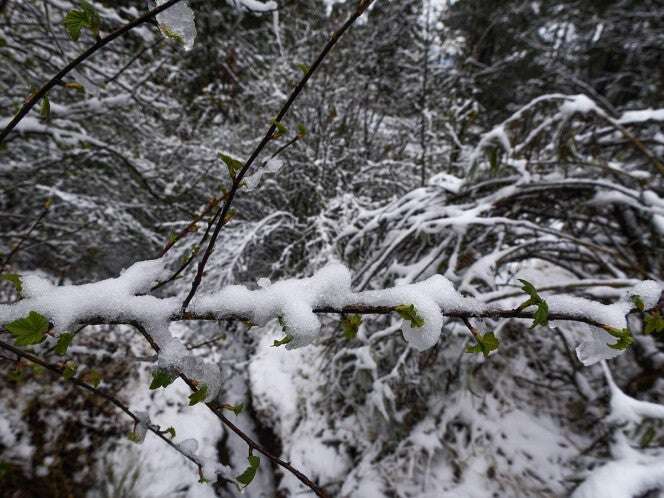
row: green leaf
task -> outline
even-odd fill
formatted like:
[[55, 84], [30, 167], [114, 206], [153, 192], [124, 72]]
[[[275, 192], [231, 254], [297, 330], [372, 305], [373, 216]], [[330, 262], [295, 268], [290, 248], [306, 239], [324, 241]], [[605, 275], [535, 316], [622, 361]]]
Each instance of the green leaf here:
[[207, 397], [208, 391], [208, 387], [205, 383], [198, 388], [198, 390], [193, 393], [189, 396], [189, 406], [192, 406], [200, 402], [204, 402]]
[[176, 431], [174, 427], [170, 426], [164, 431], [170, 435], [171, 439], [174, 439], [176, 436]]
[[285, 337], [279, 340], [274, 340], [273, 343], [272, 347], [279, 347], [283, 345], [285, 345], [293, 341], [293, 337], [290, 335], [286, 335]]
[[140, 437], [138, 434], [138, 433], [132, 431], [127, 434], [127, 437], [130, 441], [135, 443], [138, 444], [141, 442]]
[[219, 153], [218, 155], [221, 160], [226, 164], [229, 174], [234, 181], [237, 174], [241, 171], [243, 167], [243, 163], [239, 160], [235, 159], [228, 155], [223, 153]]
[[344, 316], [341, 323], [344, 337], [348, 340], [354, 339], [357, 335], [360, 326], [362, 322], [362, 317], [357, 314], [354, 315]]
[[423, 326], [425, 322], [423, 318], [418, 314], [417, 310], [413, 304], [407, 305], [403, 304], [395, 307], [395, 311], [405, 320], [410, 322], [412, 327], [418, 328]]
[[664, 318], [658, 310], [652, 312], [645, 315], [644, 320], [645, 327], [644, 328], [644, 334], [660, 333], [664, 331]]
[[43, 119], [45, 120], [49, 120], [50, 116], [50, 102], [48, 96], [49, 95], [45, 95], [42, 101], [42, 104], [40, 109], [40, 113]]
[[13, 284], [20, 299], [22, 295], [23, 286], [22, 288], [22, 280], [19, 274], [12, 273], [0, 274], [0, 279], [7, 281]]
[[533, 323], [530, 328], [533, 328], [538, 325], [541, 325], [548, 328], [548, 318], [549, 312], [548, 303], [542, 299], [538, 304], [538, 307], [535, 313], [533, 319], [534, 317]]
[[499, 341], [495, 336], [493, 332], [489, 332], [477, 337], [476, 336], [477, 344], [475, 345], [469, 345], [466, 349], [466, 353], [482, 353], [486, 359], [491, 352], [498, 349], [499, 345]]
[[522, 284], [521, 288], [525, 293], [529, 295], [529, 299], [527, 300], [518, 307], [516, 311], [521, 311], [531, 306], [537, 306], [537, 309], [533, 317], [534, 318], [533, 323], [530, 328], [533, 328], [538, 325], [548, 326], [549, 309], [548, 304], [544, 299], [540, 297], [535, 287], [529, 282], [520, 278], [519, 280]]
[[307, 130], [304, 124], [301, 123], [297, 125], [297, 133], [300, 138], [304, 138], [307, 134]]
[[83, 380], [87, 383], [91, 385], [96, 389], [102, 381], [102, 377], [99, 371], [92, 369], [83, 376]]
[[249, 485], [253, 480], [259, 467], [260, 463], [260, 459], [258, 456], [254, 456], [250, 451], [248, 458], [249, 465], [242, 474], [236, 477], [236, 481], [240, 484], [241, 489]]
[[80, 33], [86, 22], [85, 16], [82, 11], [74, 10], [70, 10], [66, 15], [64, 19], [64, 25], [65, 29], [69, 36], [73, 41], [78, 41], [80, 37]]
[[11, 466], [8, 463], [4, 462], [0, 462], [0, 480], [1, 480], [8, 475], [11, 470]]
[[70, 380], [75, 374], [78, 368], [78, 366], [76, 362], [70, 360], [65, 363], [65, 367], [62, 375], [65, 380]]
[[306, 64], [302, 63], [297, 63], [296, 66], [303, 74], [307, 74], [309, 72], [310, 68], [310, 66]]
[[656, 431], [652, 425], [649, 425], [640, 440], [639, 444], [641, 448], [644, 448], [650, 445], [656, 435]]
[[186, 44], [185, 39], [178, 33], [169, 25], [165, 23], [160, 23], [159, 26], [160, 30], [164, 36], [170, 39], [183, 46], [187, 45]]
[[81, 9], [79, 10], [73, 9], [67, 13], [64, 19], [64, 25], [65, 29], [72, 40], [77, 41], [79, 40], [81, 31], [84, 28], [88, 28], [95, 37], [98, 36], [101, 23], [101, 20], [98, 14], [92, 5], [86, 0], [80, 0]]
[[44, 341], [46, 333], [49, 329], [49, 323], [47, 319], [37, 312], [31, 311], [27, 317], [19, 319], [5, 325], [4, 328], [14, 337], [16, 346], [25, 346], [37, 344]]
[[287, 127], [280, 122], [276, 120], [271, 121], [275, 127], [277, 131], [274, 133], [273, 138], [276, 139], [288, 133], [288, 131]]
[[244, 407], [245, 406], [241, 403], [236, 405], [228, 404], [223, 405], [223, 408], [227, 410], [231, 411], [237, 416], [243, 411]]
[[618, 339], [618, 341], [614, 344], [607, 344], [610, 348], [623, 351], [627, 349], [634, 343], [634, 339], [628, 328], [621, 329], [617, 329], [612, 327], [605, 327], [605, 329], [609, 334]]
[[645, 304], [641, 296], [637, 295], [633, 295], [632, 297], [631, 295], [631, 299], [638, 311], [644, 312], [645, 308]]
[[166, 370], [158, 369], [153, 372], [153, 378], [151, 383], [149, 387], [150, 390], [154, 390], [162, 387], [166, 388], [168, 386], [174, 381], [174, 377], [169, 374]]
[[59, 335], [56, 345], [54, 349], [55, 353], [61, 356], [64, 356], [74, 337], [71, 333], [66, 332]]

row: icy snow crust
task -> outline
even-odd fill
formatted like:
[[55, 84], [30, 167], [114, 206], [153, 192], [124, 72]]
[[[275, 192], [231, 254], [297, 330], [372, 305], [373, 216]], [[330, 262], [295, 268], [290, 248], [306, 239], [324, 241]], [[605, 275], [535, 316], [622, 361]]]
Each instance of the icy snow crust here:
[[[197, 34], [194, 19], [194, 14], [187, 0], [183, 0], [170, 7], [156, 16], [158, 22], [161, 30], [165, 36], [174, 35], [179, 36], [183, 43], [185, 50], [192, 50], [195, 40]], [[158, 6], [164, 4], [167, 0], [155, 0]]]

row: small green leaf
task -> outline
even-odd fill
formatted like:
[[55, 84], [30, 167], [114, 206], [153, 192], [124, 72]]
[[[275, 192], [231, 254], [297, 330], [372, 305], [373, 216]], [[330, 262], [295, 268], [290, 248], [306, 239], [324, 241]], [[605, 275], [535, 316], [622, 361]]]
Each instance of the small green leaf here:
[[132, 442], [138, 444], [141, 442], [141, 439], [137, 432], [132, 431], [127, 434], [127, 438]]
[[5, 325], [4, 328], [14, 337], [16, 346], [25, 346], [37, 344], [44, 341], [46, 333], [49, 329], [49, 323], [47, 319], [37, 312], [31, 311], [27, 317], [19, 319]]
[[548, 328], [548, 318], [549, 312], [548, 303], [544, 300], [542, 300], [538, 303], [538, 307], [534, 315], [534, 319], [533, 323], [530, 328], [533, 328], [538, 325], [541, 325]]
[[151, 383], [149, 387], [150, 390], [154, 390], [162, 387], [166, 388], [168, 386], [174, 381], [174, 377], [169, 374], [166, 370], [158, 369], [153, 372], [153, 378]]
[[548, 326], [549, 309], [548, 304], [544, 299], [540, 297], [535, 287], [529, 282], [520, 278], [519, 280], [522, 284], [522, 290], [531, 297], [517, 308], [517, 311], [521, 311], [531, 306], [537, 306], [537, 309], [533, 317], [534, 318], [533, 323], [530, 328], [533, 328], [538, 325]]
[[656, 435], [656, 432], [652, 425], [649, 425], [640, 440], [639, 444], [641, 448], [644, 448], [650, 445]]
[[218, 155], [221, 160], [226, 164], [229, 174], [233, 180], [235, 179], [237, 174], [241, 171], [244, 165], [241, 161], [235, 159], [228, 155], [223, 153], [219, 153]]
[[86, 25], [90, 30], [95, 37], [98, 36], [101, 24], [101, 20], [98, 14], [92, 5], [86, 0], [80, 0], [80, 4], [85, 18], [87, 23]]
[[86, 20], [83, 12], [76, 10], [70, 10], [66, 15], [64, 19], [64, 25], [65, 29], [69, 36], [74, 42], [79, 40], [81, 31], [85, 24]]
[[273, 343], [272, 347], [279, 347], [283, 345], [285, 345], [293, 341], [293, 337], [290, 335], [286, 335], [285, 337], [279, 340], [274, 340]]
[[499, 341], [495, 336], [493, 332], [489, 332], [477, 337], [476, 336], [477, 344], [475, 345], [469, 345], [466, 349], [466, 353], [482, 353], [486, 359], [491, 352], [498, 349], [499, 345]]
[[644, 320], [645, 327], [644, 328], [644, 334], [660, 333], [664, 331], [664, 318], [658, 310], [652, 312], [645, 315]]
[[170, 426], [164, 431], [170, 435], [171, 439], [174, 439], [176, 436], [176, 431], [174, 427]]
[[239, 484], [241, 489], [249, 485], [253, 480], [259, 467], [260, 463], [260, 459], [258, 456], [254, 456], [251, 452], [248, 458], [249, 465], [242, 474], [235, 478]]
[[310, 68], [310, 66], [306, 64], [302, 63], [297, 63], [296, 66], [303, 74], [307, 74], [309, 72]]
[[227, 410], [231, 411], [237, 416], [242, 412], [244, 408], [244, 404], [241, 403], [236, 405], [228, 404], [223, 405], [223, 408]]
[[362, 317], [357, 314], [353, 314], [355, 315], [344, 316], [342, 320], [342, 328], [344, 337], [348, 340], [354, 339], [357, 335], [360, 326], [362, 322]]
[[198, 388], [198, 390], [193, 393], [189, 396], [189, 406], [192, 406], [200, 402], [204, 402], [207, 397], [208, 391], [208, 387], [205, 383]]
[[66, 332], [59, 335], [56, 345], [54, 350], [57, 355], [64, 356], [74, 337], [71, 333]]
[[632, 297], [631, 295], [631, 299], [638, 311], [644, 312], [645, 308], [645, 304], [641, 296], [637, 295], [633, 295]]
[[62, 374], [64, 379], [66, 380], [70, 380], [75, 374], [78, 368], [78, 366], [76, 362], [70, 360], [65, 363], [65, 367], [63, 372]]
[[297, 133], [300, 138], [304, 138], [307, 134], [307, 130], [304, 124], [301, 123], [297, 125]]
[[93, 369], [87, 372], [86, 372], [82, 379], [89, 384], [96, 388], [98, 387], [102, 380], [101, 374], [97, 370]]
[[614, 344], [607, 344], [610, 348], [623, 351], [627, 349], [634, 343], [634, 339], [628, 328], [621, 329], [617, 329], [612, 327], [605, 327], [605, 329], [609, 334], [618, 339], [618, 341]]
[[4, 462], [0, 462], [0, 480], [1, 480], [8, 475], [11, 470], [11, 466], [8, 463]]
[[407, 305], [403, 304], [395, 307], [395, 311], [405, 320], [410, 322], [412, 327], [418, 328], [423, 326], [425, 322], [423, 318], [418, 314], [417, 310], [413, 304]]
[[276, 120], [271, 121], [275, 127], [277, 131], [274, 133], [273, 138], [276, 139], [287, 134], [288, 130], [286, 126], [282, 123]]
[[169, 25], [165, 23], [160, 23], [159, 26], [160, 30], [164, 36], [170, 39], [183, 46], [187, 45], [186, 44], [185, 40], [182, 35], [178, 33]]
[[20, 299], [22, 295], [23, 286], [22, 288], [22, 280], [19, 274], [12, 273], [0, 274], [0, 279], [7, 281], [13, 284]]
[[48, 96], [49, 95], [45, 95], [42, 101], [42, 104], [40, 109], [40, 113], [43, 119], [47, 121], [50, 119], [50, 102]]

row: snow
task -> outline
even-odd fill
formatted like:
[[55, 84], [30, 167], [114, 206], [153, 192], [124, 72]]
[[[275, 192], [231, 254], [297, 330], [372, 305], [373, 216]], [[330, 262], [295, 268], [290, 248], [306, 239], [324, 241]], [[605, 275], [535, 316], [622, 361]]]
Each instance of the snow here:
[[[6, 323], [20, 318], [35, 310], [48, 317], [58, 331], [63, 331], [82, 321], [102, 318], [108, 321], [134, 321], [143, 322], [166, 321], [178, 308], [178, 300], [174, 298], [161, 299], [143, 294], [149, 291], [151, 286], [160, 276], [164, 275], [164, 260], [150, 260], [136, 263], [122, 273], [119, 277], [88, 284], [57, 286], [45, 279], [36, 275], [23, 276], [23, 291], [24, 299], [12, 305], [0, 305], [0, 322]], [[157, 339], [165, 337], [163, 333], [158, 333]]]
[[643, 109], [645, 110], [631, 111], [626, 112], [616, 121], [620, 124], [624, 125], [642, 123], [649, 121], [664, 121], [664, 109]]
[[278, 6], [276, 2], [271, 0], [263, 2], [256, 0], [231, 0], [236, 6], [241, 7], [254, 12], [267, 12], [276, 10]]
[[[178, 37], [181, 41], [185, 50], [192, 50], [197, 34], [194, 19], [194, 13], [190, 7], [187, 0], [182, 0], [160, 13], [156, 16], [161, 32], [168, 38], [174, 35]], [[168, 0], [155, 0], [158, 6], [163, 5]]]

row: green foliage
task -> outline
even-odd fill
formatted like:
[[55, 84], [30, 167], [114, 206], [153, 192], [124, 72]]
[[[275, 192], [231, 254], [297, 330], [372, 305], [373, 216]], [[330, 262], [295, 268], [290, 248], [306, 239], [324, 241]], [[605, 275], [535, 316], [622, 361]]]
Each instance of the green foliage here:
[[45, 317], [35, 311], [31, 311], [27, 317], [16, 320], [5, 325], [4, 328], [14, 337], [16, 346], [25, 346], [38, 344], [44, 341], [46, 333], [49, 329], [49, 322]]
[[279, 340], [274, 340], [273, 343], [272, 347], [279, 347], [283, 345], [285, 345], [293, 341], [293, 336], [289, 335], [286, 335], [285, 337]]
[[127, 438], [132, 442], [138, 444], [141, 442], [138, 433], [137, 433], [133, 431], [127, 434]]
[[638, 311], [644, 312], [645, 308], [645, 304], [643, 301], [642, 297], [638, 295], [634, 295], [630, 297], [632, 298], [631, 299]]
[[282, 123], [276, 120], [273, 120], [272, 123], [276, 128], [276, 132], [274, 133], [272, 137], [273, 139], [277, 139], [287, 134], [288, 130], [286, 126]]
[[228, 404], [224, 404], [223, 407], [225, 409], [231, 411], [237, 416], [242, 412], [244, 408], [244, 404], [241, 403], [236, 405]]
[[423, 318], [418, 314], [417, 310], [413, 304], [408, 305], [404, 304], [395, 307], [395, 311], [399, 314], [402, 319], [409, 321], [412, 327], [418, 328], [423, 326], [425, 322]]
[[11, 470], [11, 466], [6, 462], [0, 462], [0, 480], [4, 479], [9, 473]]
[[477, 341], [477, 345], [470, 345], [464, 350], [468, 353], [482, 353], [486, 359], [491, 352], [498, 349], [499, 345], [499, 341], [495, 336], [493, 332], [489, 332], [482, 335], [475, 337]]
[[659, 333], [664, 332], [664, 318], [661, 314], [659, 310], [644, 315], [644, 333], [646, 334]]
[[302, 63], [297, 63], [296, 66], [302, 73], [306, 75], [309, 71], [310, 70], [310, 66], [306, 64]]
[[149, 387], [150, 390], [154, 390], [159, 388], [168, 386], [174, 381], [174, 377], [165, 370], [161, 369], [158, 369], [153, 372], [153, 378], [151, 383]]
[[64, 356], [74, 337], [71, 333], [66, 332], [59, 335], [56, 345], [54, 350], [57, 355]]
[[641, 448], [648, 447], [656, 436], [656, 431], [652, 425], [648, 425], [646, 430], [640, 439], [639, 444]]
[[362, 317], [357, 314], [352, 315], [344, 316], [341, 323], [344, 337], [348, 340], [354, 339], [357, 335], [360, 326], [362, 322]]
[[76, 372], [78, 368], [78, 366], [76, 362], [70, 360], [65, 363], [64, 369], [62, 374], [64, 379], [68, 380], [72, 379]]
[[208, 387], [205, 383], [198, 388], [198, 390], [193, 393], [189, 396], [189, 407], [198, 404], [196, 403], [204, 402], [207, 397], [208, 393]]
[[609, 334], [618, 339], [618, 341], [614, 344], [609, 344], [608, 346], [614, 349], [623, 351], [627, 349], [634, 343], [634, 339], [628, 328], [618, 329], [611, 327], [606, 326], [605, 329]]
[[22, 280], [19, 274], [12, 273], [0, 274], [0, 279], [7, 281], [13, 284], [20, 299], [22, 296], [22, 291], [23, 289], [22, 284]]
[[297, 125], [297, 133], [300, 138], [305, 138], [307, 134], [307, 130], [304, 124], [302, 123], [301, 123]]
[[85, 373], [82, 379], [87, 383], [91, 385], [96, 389], [102, 381], [102, 377], [99, 371], [92, 369]]
[[42, 101], [42, 104], [40, 109], [40, 113], [43, 119], [47, 121], [50, 119], [50, 103], [48, 95], [45, 95]]
[[250, 484], [253, 480], [259, 467], [260, 463], [260, 459], [258, 456], [254, 456], [251, 450], [248, 459], [249, 465], [242, 474], [235, 478], [239, 485], [240, 489], [244, 488]]
[[159, 26], [160, 30], [164, 36], [170, 39], [183, 46], [185, 45], [185, 41], [183, 37], [179, 33], [175, 32], [171, 26], [167, 24], [160, 24]]
[[235, 159], [228, 155], [223, 153], [218, 154], [219, 159], [223, 161], [226, 165], [230, 176], [234, 181], [237, 174], [241, 171], [243, 167], [243, 163], [239, 160]]
[[176, 436], [176, 431], [174, 427], [170, 426], [164, 431], [170, 435], [171, 439], [174, 439]]
[[547, 327], [548, 323], [549, 309], [548, 304], [544, 299], [540, 297], [534, 286], [529, 282], [520, 278], [519, 280], [522, 284], [522, 290], [530, 296], [528, 300], [521, 304], [517, 309], [517, 311], [521, 311], [530, 306], [537, 306], [537, 309], [534, 314], [533, 318], [533, 322], [530, 328], [534, 328], [535, 326], [540, 325]]
[[79, 41], [81, 30], [86, 27], [95, 37], [98, 36], [101, 22], [99, 15], [91, 4], [86, 0], [80, 0], [81, 9], [79, 10], [74, 9], [68, 12], [64, 19], [64, 26], [70, 38], [75, 41]]

